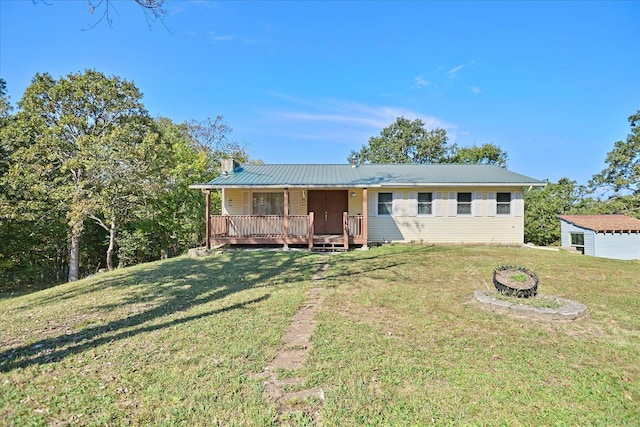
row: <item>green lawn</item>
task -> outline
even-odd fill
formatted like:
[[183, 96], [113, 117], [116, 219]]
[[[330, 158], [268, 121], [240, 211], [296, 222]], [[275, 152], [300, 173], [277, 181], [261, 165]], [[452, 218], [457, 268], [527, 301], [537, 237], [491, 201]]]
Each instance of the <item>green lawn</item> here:
[[[598, 259], [565, 253], [516, 248], [397, 245], [331, 256], [326, 281], [311, 281], [319, 256], [305, 252], [230, 252], [197, 259], [179, 258], [134, 267], [23, 295], [0, 294], [0, 425], [239, 425], [278, 425], [277, 405], [263, 399], [263, 380], [256, 376], [275, 355], [284, 332], [310, 286], [323, 286], [325, 299], [319, 314], [309, 359], [299, 372], [280, 374], [307, 378], [307, 387], [322, 386], [326, 399], [320, 407], [321, 425], [638, 425], [640, 418], [640, 262]], [[538, 273], [541, 293], [577, 300], [588, 306], [587, 318], [567, 323], [534, 322], [483, 311], [472, 300], [473, 289], [492, 289], [491, 272], [499, 265], [519, 265]], [[303, 424], [310, 419], [302, 414], [289, 424]]]

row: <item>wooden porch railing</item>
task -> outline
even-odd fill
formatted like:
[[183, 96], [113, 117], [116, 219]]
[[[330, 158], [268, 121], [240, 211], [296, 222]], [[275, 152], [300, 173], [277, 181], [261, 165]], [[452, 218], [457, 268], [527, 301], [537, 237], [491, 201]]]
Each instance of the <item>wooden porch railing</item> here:
[[[285, 237], [285, 217], [277, 215], [258, 216], [246, 215], [211, 215], [211, 237]], [[289, 217], [289, 226], [288, 235], [298, 237], [303, 236], [307, 236], [309, 231], [309, 215], [295, 215]]]
[[349, 237], [361, 237], [364, 235], [363, 230], [364, 217], [361, 215], [356, 215], [354, 216], [348, 216], [347, 226], [348, 232]]
[[[263, 242], [273, 239], [274, 243], [292, 241], [303, 241], [312, 244], [314, 232], [313, 223], [315, 219], [312, 211], [307, 215], [288, 215], [288, 221], [285, 221], [285, 216], [277, 215], [256, 216], [252, 215], [210, 215], [210, 239], [214, 241], [219, 240], [230, 240], [237, 241], [254, 239]], [[343, 217], [343, 233], [346, 245], [348, 245], [347, 241], [363, 243], [364, 235], [364, 219], [362, 215], [349, 216], [345, 213]], [[288, 223], [288, 230], [285, 229], [285, 223]]]

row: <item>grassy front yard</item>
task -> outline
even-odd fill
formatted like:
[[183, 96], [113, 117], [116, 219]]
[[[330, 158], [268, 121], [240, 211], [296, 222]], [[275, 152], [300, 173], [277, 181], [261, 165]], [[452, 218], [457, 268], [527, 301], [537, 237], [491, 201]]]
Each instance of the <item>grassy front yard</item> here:
[[[300, 372], [280, 374], [306, 377], [308, 387], [322, 386], [326, 399], [320, 407], [322, 425], [638, 425], [640, 405], [640, 262], [607, 260], [531, 249], [482, 247], [389, 246], [331, 256], [326, 281], [311, 282], [318, 255], [301, 252], [234, 252], [198, 259], [180, 258], [144, 265], [21, 296], [0, 295], [0, 425], [276, 425], [277, 406], [263, 399], [263, 381], [252, 374], [261, 372], [276, 353], [284, 331], [311, 286], [324, 286], [325, 301], [318, 315], [310, 357]], [[472, 301], [473, 289], [491, 289], [491, 271], [499, 265], [519, 265], [538, 273], [541, 293], [577, 300], [589, 306], [587, 319], [568, 323], [533, 322], [482, 311]], [[290, 423], [304, 424], [309, 419], [302, 414]]]

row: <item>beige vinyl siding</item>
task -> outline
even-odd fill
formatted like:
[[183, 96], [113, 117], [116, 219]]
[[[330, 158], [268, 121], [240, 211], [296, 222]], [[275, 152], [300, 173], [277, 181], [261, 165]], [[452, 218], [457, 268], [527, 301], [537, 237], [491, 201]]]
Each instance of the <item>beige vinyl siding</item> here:
[[[348, 215], [363, 215], [363, 189], [348, 189]], [[352, 193], [356, 193], [354, 197], [351, 196]]]
[[[394, 203], [399, 205], [392, 216], [379, 216], [373, 215], [369, 217], [369, 240], [375, 242], [396, 241], [400, 242], [421, 241], [431, 243], [482, 243], [505, 244], [522, 244], [524, 239], [523, 202], [520, 188], [464, 188], [456, 189], [430, 188], [420, 189], [413, 188], [409, 189], [394, 189]], [[432, 215], [411, 216], [415, 211], [410, 207], [411, 199], [419, 192], [431, 192], [433, 196]], [[496, 191], [512, 193], [511, 215], [488, 215], [494, 211], [495, 197], [488, 194]], [[457, 215], [457, 192], [472, 192], [472, 215]], [[373, 200], [377, 200], [377, 191], [370, 191], [369, 195]]]
[[481, 243], [504, 244], [523, 244], [524, 227], [522, 217], [476, 217], [466, 216], [459, 217], [369, 217], [368, 237], [371, 242], [403, 242], [420, 241], [430, 243]]
[[[223, 214], [232, 215], [241, 215], [245, 214], [243, 211], [244, 199], [247, 196], [243, 194], [245, 190], [241, 189], [223, 189]], [[232, 202], [232, 206], [229, 206], [229, 198]]]
[[522, 218], [516, 217], [478, 217], [466, 216], [461, 217], [378, 217], [369, 219], [369, 241], [376, 242], [394, 241], [402, 242], [420, 241], [430, 243], [483, 243], [506, 244], [523, 244], [524, 228]]

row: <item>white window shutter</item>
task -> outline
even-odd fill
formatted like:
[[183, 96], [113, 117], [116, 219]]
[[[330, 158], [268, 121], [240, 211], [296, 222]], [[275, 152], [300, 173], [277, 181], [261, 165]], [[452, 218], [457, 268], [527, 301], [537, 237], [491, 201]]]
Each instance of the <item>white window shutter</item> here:
[[252, 214], [251, 209], [250, 195], [249, 191], [243, 191], [243, 196], [242, 209], [243, 215], [250, 215]]
[[480, 192], [473, 192], [472, 205], [471, 207], [472, 211], [472, 215], [477, 217], [482, 216], [482, 193]]
[[289, 193], [289, 214], [292, 215], [299, 215], [300, 210], [299, 201], [299, 191], [297, 190], [291, 190]]
[[520, 217], [524, 216], [524, 206], [523, 193], [521, 192], [515, 192], [513, 193], [512, 194], [512, 200], [511, 204], [513, 215], [513, 216]]
[[369, 216], [373, 216], [373, 217], [377, 216], [378, 194], [379, 193], [373, 192], [369, 192], [368, 197]]
[[403, 216], [403, 192], [394, 192], [393, 194], [392, 211], [392, 216], [396, 217]]
[[435, 192], [434, 194], [433, 207], [433, 211], [435, 216], [438, 217], [442, 217], [443, 215], [443, 193], [441, 192]]
[[497, 203], [496, 196], [497, 198], [496, 192], [488, 192], [487, 194], [488, 204], [487, 209], [488, 207], [488, 216], [491, 217], [495, 217], [497, 214]]
[[409, 192], [408, 195], [408, 216], [410, 217], [414, 217], [418, 215], [418, 207], [417, 192]]
[[449, 192], [448, 195], [448, 216], [457, 216], [457, 193], [455, 192]]

